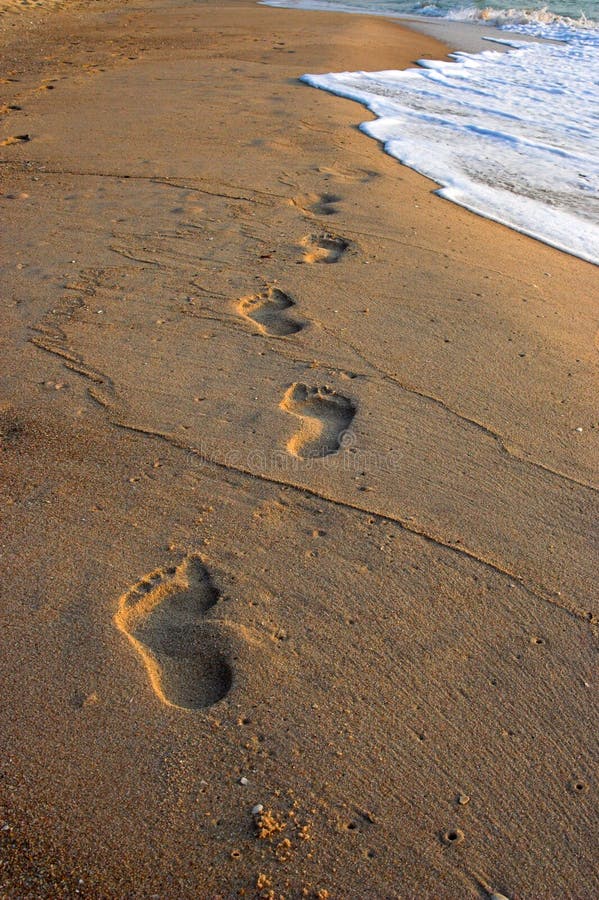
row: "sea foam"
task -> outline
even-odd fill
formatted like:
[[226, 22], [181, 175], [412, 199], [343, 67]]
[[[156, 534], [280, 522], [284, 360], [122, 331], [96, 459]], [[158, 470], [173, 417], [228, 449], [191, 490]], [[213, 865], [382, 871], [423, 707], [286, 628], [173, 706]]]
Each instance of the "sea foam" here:
[[590, 262], [599, 264], [599, 82], [597, 75], [599, 32], [568, 29], [568, 43], [556, 44], [507, 41], [511, 49], [506, 52], [491, 50], [478, 54], [454, 53], [452, 62], [421, 60], [418, 68], [404, 71], [362, 72], [303, 76], [304, 82], [365, 104], [378, 118], [362, 125], [362, 130], [383, 143], [386, 151], [407, 165], [440, 184], [439, 196]]

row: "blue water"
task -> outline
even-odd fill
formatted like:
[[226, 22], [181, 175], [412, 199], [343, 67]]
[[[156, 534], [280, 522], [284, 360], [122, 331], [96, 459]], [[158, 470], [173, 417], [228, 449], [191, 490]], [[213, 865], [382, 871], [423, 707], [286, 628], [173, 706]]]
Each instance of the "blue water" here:
[[494, 0], [490, 3], [453, 0], [266, 0], [267, 5], [302, 8], [325, 9], [358, 13], [397, 15], [403, 16], [412, 15], [443, 17], [467, 21], [480, 21], [501, 24], [539, 24], [543, 26], [558, 20], [564, 20], [567, 25], [575, 23], [580, 26], [593, 25], [599, 22], [599, 0], [550, 0], [546, 3], [528, 3], [521, 0]]

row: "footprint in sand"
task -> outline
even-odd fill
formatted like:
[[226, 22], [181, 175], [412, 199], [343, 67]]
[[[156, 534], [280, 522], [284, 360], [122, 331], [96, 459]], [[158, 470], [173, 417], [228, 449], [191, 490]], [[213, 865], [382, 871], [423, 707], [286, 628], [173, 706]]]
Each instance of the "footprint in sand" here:
[[317, 236], [310, 236], [303, 239], [302, 245], [305, 249], [303, 260], [307, 263], [337, 263], [350, 246], [349, 242], [342, 238], [327, 233]]
[[284, 292], [276, 288], [270, 288], [265, 292], [242, 299], [238, 305], [238, 311], [245, 317], [250, 319], [257, 324], [261, 331], [267, 335], [281, 337], [296, 333], [304, 327], [287, 314], [288, 310], [295, 306], [295, 302]]
[[120, 599], [114, 621], [118, 628], [126, 635], [143, 659], [153, 688], [158, 697], [168, 705], [184, 709], [201, 709], [215, 704], [227, 694], [232, 684], [232, 673], [217, 623], [205, 620], [206, 613], [218, 602], [219, 595], [200, 559], [196, 556], [189, 556], [176, 568], [158, 569], [130, 588]]
[[353, 170], [344, 169], [339, 167], [328, 167], [324, 166], [315, 168], [316, 173], [326, 178], [333, 178], [342, 182], [359, 183], [367, 183], [381, 176], [381, 173], [374, 170], [363, 169]]
[[301, 195], [291, 200], [291, 204], [307, 214], [317, 216], [328, 216], [336, 214], [338, 212], [336, 204], [341, 202], [342, 198], [336, 194], [330, 193], [324, 193], [322, 194], [313, 194]]
[[288, 441], [287, 448], [290, 453], [300, 458], [315, 458], [322, 457], [335, 453], [348, 442], [348, 430], [355, 415], [356, 407], [352, 401], [327, 387], [309, 387], [301, 383], [295, 383], [289, 388], [280, 405], [282, 409], [300, 419], [301, 423], [300, 430]]

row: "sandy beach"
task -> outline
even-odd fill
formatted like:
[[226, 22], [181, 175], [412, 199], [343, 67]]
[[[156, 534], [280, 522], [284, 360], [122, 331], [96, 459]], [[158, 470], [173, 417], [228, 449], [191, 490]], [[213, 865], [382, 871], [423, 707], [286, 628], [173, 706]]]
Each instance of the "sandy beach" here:
[[46, 9], [6, 2], [0, 19], [1, 75], [0, 577], [1, 581], [0, 896], [8, 898], [405, 898], [589, 899], [599, 894], [596, 862], [598, 458], [598, 317], [597, 268], [435, 197], [435, 185], [388, 156], [356, 127], [370, 115], [361, 106], [300, 83], [302, 73], [406, 68], [420, 58], [443, 59], [450, 47], [386, 19], [259, 7], [248, 0], [100, 0]]

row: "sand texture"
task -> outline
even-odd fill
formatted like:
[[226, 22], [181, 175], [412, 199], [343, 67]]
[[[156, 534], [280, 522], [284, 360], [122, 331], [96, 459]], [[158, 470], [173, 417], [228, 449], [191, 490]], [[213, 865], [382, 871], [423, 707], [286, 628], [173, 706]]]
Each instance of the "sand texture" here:
[[356, 128], [366, 110], [297, 81], [302, 73], [406, 67], [419, 57], [442, 58], [444, 46], [385, 20], [270, 9], [244, 2], [106, 1], [39, 15], [39, 25], [4, 29], [0, 130], [2, 233], [0, 356], [0, 583], [2, 718], [0, 733], [0, 896], [12, 898], [467, 898], [499, 894], [512, 900], [587, 900], [599, 894], [596, 864], [598, 457], [598, 296], [596, 268], [435, 198], [434, 185], [394, 161]]
[[11, 13], [17, 16], [32, 12], [57, 10], [65, 7], [65, 0], [0, 0], [0, 16]]

